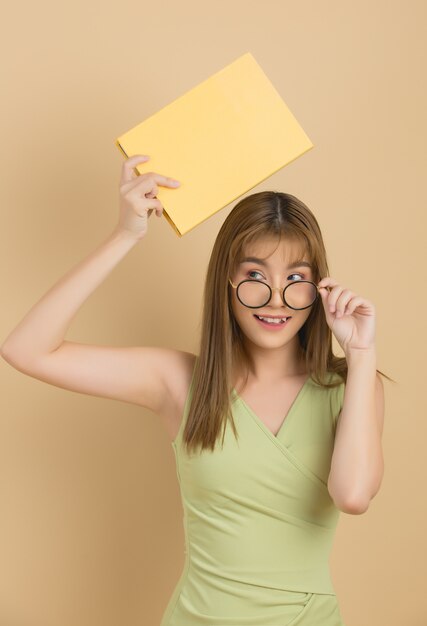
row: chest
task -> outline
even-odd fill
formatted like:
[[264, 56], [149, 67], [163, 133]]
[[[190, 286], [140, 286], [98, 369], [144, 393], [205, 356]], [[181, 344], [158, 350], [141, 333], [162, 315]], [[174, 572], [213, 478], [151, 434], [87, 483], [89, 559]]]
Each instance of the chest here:
[[251, 385], [244, 388], [239, 394], [241, 399], [275, 436], [277, 434], [287, 417], [296, 400], [302, 391], [307, 379], [307, 374], [303, 375], [283, 384], [277, 384], [269, 386]]

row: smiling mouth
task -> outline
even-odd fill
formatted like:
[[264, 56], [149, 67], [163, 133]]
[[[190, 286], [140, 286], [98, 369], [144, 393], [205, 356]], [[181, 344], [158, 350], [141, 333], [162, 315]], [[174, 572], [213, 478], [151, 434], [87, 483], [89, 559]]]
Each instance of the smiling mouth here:
[[275, 317], [261, 316], [254, 314], [254, 317], [261, 321], [271, 325], [280, 325], [286, 323], [292, 316]]

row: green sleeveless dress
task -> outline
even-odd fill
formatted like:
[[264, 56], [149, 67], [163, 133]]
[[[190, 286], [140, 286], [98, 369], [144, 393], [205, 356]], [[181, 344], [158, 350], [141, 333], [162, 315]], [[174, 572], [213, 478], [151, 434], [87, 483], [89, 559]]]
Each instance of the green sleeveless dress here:
[[[185, 540], [185, 561], [182, 573], [164, 612], [160, 626], [345, 626], [330, 576], [328, 560], [340, 511], [335, 506], [328, 492], [327, 485], [337, 419], [343, 403], [345, 382], [332, 389], [321, 388], [309, 376], [298, 394], [276, 436], [269, 429], [233, 389], [232, 394], [232, 410], [239, 436], [237, 441], [228, 423], [222, 449], [220, 439], [214, 452], [208, 450], [189, 456], [182, 445], [182, 436], [193, 390], [194, 370], [179, 431], [172, 444], [182, 499]], [[329, 373], [329, 380], [340, 379], [335, 373]]]

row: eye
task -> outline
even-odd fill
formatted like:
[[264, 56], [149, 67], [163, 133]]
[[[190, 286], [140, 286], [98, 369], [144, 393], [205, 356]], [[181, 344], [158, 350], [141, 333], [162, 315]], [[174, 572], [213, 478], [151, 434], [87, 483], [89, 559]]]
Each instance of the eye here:
[[[294, 273], [289, 276], [300, 276], [303, 281], [305, 279], [305, 276], [302, 274], [298, 273]], [[293, 280], [292, 278], [291, 280]]]
[[[295, 279], [291, 277], [299, 276], [303, 281], [305, 279], [305, 275], [300, 273], [294, 273], [288, 276], [288, 277], [291, 281], [295, 280]], [[254, 274], [258, 274], [262, 278], [264, 278], [261, 273], [255, 270], [254, 270], [247, 272], [247, 276], [250, 278], [254, 278], [254, 277], [250, 275]], [[258, 278], [255, 279], [259, 280]]]
[[263, 278], [262, 274], [259, 272], [255, 270], [251, 271], [250, 270], [247, 274], [248, 277], [253, 278], [253, 277], [249, 275], [253, 274], [257, 274]]

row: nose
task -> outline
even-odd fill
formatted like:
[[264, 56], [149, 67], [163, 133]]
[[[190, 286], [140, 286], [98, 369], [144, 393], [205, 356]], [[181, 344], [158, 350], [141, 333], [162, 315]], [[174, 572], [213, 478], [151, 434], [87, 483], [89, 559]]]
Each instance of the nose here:
[[273, 306], [286, 306], [283, 299], [283, 288], [277, 287], [273, 288], [272, 289], [272, 294], [271, 299], [269, 304]]

